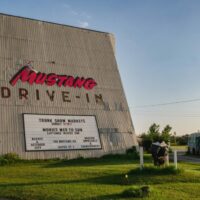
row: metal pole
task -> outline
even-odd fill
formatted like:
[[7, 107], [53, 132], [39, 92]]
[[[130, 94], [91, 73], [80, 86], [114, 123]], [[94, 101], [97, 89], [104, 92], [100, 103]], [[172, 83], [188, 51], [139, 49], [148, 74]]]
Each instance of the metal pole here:
[[142, 170], [144, 166], [143, 153], [143, 147], [141, 147], [139, 148], [140, 156], [140, 170]]
[[177, 150], [174, 150], [174, 161], [175, 169], [177, 169]]

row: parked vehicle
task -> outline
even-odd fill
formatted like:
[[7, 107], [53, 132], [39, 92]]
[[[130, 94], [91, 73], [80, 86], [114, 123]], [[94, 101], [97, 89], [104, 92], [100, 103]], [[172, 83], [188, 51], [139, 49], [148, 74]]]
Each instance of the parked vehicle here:
[[188, 151], [193, 154], [195, 155], [196, 154], [200, 154], [200, 132], [195, 132], [197, 133], [193, 133], [189, 135], [188, 140]]

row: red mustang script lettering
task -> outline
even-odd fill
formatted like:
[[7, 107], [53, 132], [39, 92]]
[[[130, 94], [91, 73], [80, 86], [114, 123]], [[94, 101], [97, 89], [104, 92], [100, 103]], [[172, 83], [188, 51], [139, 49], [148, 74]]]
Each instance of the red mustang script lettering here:
[[27, 82], [31, 85], [35, 83], [36, 84], [45, 84], [49, 86], [53, 86], [53, 85], [57, 84], [58, 87], [64, 86], [65, 87], [72, 87], [76, 88], [76, 87], [80, 88], [83, 87], [87, 90], [90, 90], [96, 86], [97, 84], [93, 78], [89, 78], [85, 79], [84, 77], [76, 77], [65, 75], [58, 75], [53, 73], [47, 74], [39, 72], [36, 72], [33, 70], [28, 66], [24, 66], [11, 80], [10, 83], [13, 87], [16, 84], [19, 79], [23, 82]]

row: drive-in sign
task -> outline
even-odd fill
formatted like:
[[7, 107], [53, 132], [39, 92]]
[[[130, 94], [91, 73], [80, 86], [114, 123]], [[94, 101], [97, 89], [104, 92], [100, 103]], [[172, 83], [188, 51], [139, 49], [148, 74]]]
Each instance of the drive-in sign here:
[[64, 150], [87, 149], [101, 149], [101, 144], [97, 126], [95, 116], [80, 116], [58, 115], [50, 115], [28, 114], [24, 114], [24, 122], [25, 136], [26, 150], [29, 151], [57, 150]]
[[33, 84], [37, 84], [51, 86], [56, 85], [59, 87], [66, 87], [83, 88], [87, 90], [90, 90], [97, 85], [96, 81], [92, 78], [87, 78], [76, 76], [76, 77], [69, 75], [62, 75], [53, 73], [45, 74], [47, 73], [37, 72], [30, 66], [28, 65], [24, 65], [21, 70], [17, 72], [14, 76], [10, 81], [10, 83], [13, 87], [20, 79], [23, 82], [27, 82], [31, 85]]

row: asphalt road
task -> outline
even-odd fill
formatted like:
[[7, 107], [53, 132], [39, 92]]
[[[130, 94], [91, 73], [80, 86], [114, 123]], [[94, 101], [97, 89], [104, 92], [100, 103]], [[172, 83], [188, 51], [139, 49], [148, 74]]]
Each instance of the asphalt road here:
[[[190, 155], [192, 156], [188, 155], [184, 155], [186, 154], [186, 151], [177, 151], [177, 160], [180, 161], [188, 162], [193, 163], [200, 163], [200, 156], [198, 157], [194, 156]], [[170, 154], [170, 160], [173, 161], [173, 154], [174, 153]]]

